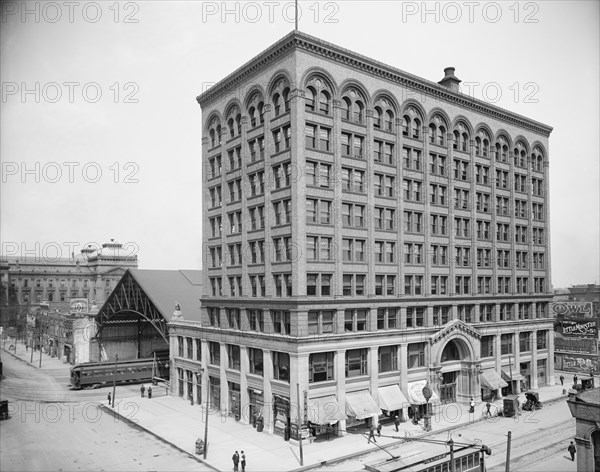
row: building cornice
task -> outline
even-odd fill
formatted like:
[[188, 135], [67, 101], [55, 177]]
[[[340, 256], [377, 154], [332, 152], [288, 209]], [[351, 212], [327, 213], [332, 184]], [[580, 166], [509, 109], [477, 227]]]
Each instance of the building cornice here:
[[445, 87], [417, 76], [332, 44], [301, 32], [291, 32], [228, 76], [197, 97], [198, 103], [203, 107], [211, 103], [224, 94], [242, 84], [259, 71], [284, 55], [297, 50], [302, 50], [328, 60], [333, 61], [413, 90], [421, 94], [456, 105], [531, 131], [546, 137], [553, 131], [552, 127], [458, 92], [453, 92]]

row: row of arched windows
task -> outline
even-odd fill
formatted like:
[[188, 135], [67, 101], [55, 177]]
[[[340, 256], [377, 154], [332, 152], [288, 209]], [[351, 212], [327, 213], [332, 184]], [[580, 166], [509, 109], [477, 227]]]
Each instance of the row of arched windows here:
[[[380, 93], [373, 102], [373, 128], [395, 134], [395, 118], [399, 116], [403, 136], [415, 140], [423, 140], [423, 124], [428, 123], [428, 139], [431, 144], [442, 146], [447, 145], [448, 136], [453, 137], [452, 148], [462, 152], [468, 152], [473, 141], [476, 157], [492, 158], [493, 153], [497, 161], [509, 163], [509, 149], [512, 149], [513, 166], [525, 168], [528, 164], [528, 146], [523, 138], [517, 138], [513, 147], [507, 135], [501, 132], [494, 139], [486, 128], [481, 126], [474, 132], [466, 119], [458, 118], [452, 126], [442, 110], [433, 110], [430, 119], [425, 119], [425, 112], [417, 102], [409, 103], [402, 114], [397, 113], [398, 106], [392, 98]], [[304, 88], [304, 104], [307, 112], [331, 116], [334, 93], [331, 80], [323, 75], [314, 74], [309, 77]], [[366, 124], [366, 111], [370, 102], [359, 85], [349, 85], [342, 90], [340, 102], [343, 120], [361, 125]], [[269, 95], [274, 119], [290, 111], [290, 82], [285, 76], [280, 76], [272, 83]], [[263, 91], [256, 87], [249, 92], [245, 107], [251, 128], [264, 125], [265, 102]], [[236, 101], [227, 106], [225, 114], [226, 129], [230, 139], [240, 135], [242, 118], [239, 102]], [[208, 132], [211, 148], [221, 144], [222, 133], [221, 120], [216, 112], [208, 121]], [[543, 171], [544, 154], [539, 146], [535, 146], [529, 158], [532, 169], [536, 171]]]

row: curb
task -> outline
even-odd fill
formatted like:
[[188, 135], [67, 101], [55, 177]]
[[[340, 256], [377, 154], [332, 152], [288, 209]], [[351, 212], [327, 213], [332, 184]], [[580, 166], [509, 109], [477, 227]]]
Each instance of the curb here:
[[0, 348], [4, 352], [8, 354], [14, 358], [22, 362], [23, 362], [32, 367], [39, 369], [39, 367], [37, 367], [28, 361], [7, 350], [3, 348]]
[[[374, 449], [351, 453], [343, 456], [342, 456], [294, 469], [289, 472], [303, 472], [327, 465], [331, 465], [372, 453], [376, 450]], [[449, 431], [486, 420], [488, 418], [480, 418], [478, 419], [440, 429], [435, 431], [427, 432], [410, 437], [412, 438], [422, 438]], [[380, 447], [379, 449], [387, 450], [387, 449], [398, 446], [409, 441], [402, 439]], [[567, 398], [569, 396], [561, 396], [546, 400], [542, 404], [552, 404]]]
[[130, 427], [149, 434], [158, 440], [172, 447], [181, 453], [194, 460], [205, 465], [212, 470], [216, 472], [220, 472], [218, 469], [208, 463], [185, 450], [173, 443], [167, 440], [137, 423], [121, 415], [105, 405], [101, 403], [97, 406], [105, 412], [125, 423]]

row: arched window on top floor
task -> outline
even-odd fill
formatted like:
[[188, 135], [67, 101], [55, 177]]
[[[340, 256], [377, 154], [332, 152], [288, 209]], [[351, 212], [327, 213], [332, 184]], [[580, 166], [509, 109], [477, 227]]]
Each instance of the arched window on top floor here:
[[532, 171], [543, 172], [543, 156], [541, 150], [537, 147], [535, 147], [532, 153], [531, 158], [531, 167]]
[[466, 128], [463, 124], [459, 124], [456, 130], [453, 131], [454, 137], [453, 149], [458, 150], [465, 152], [468, 152], [469, 135]]
[[396, 114], [395, 110], [389, 100], [384, 97], [381, 97], [375, 100], [374, 115], [374, 128], [381, 129], [385, 131], [393, 133], [395, 132], [394, 123], [394, 119]]
[[508, 162], [508, 145], [507, 145], [505, 140], [501, 138], [495, 145], [495, 147], [496, 161], [506, 163]]
[[343, 119], [360, 124], [365, 124], [365, 102], [361, 94], [354, 88], [350, 88], [345, 91], [342, 98]]
[[421, 132], [422, 120], [419, 112], [414, 107], [410, 106], [406, 111], [403, 117], [403, 136], [409, 137], [413, 139], [418, 140], [422, 139]]
[[305, 93], [305, 106], [307, 111], [329, 115], [331, 111], [331, 99], [332, 95], [331, 91], [325, 82], [325, 81], [318, 77], [313, 77], [308, 83]]
[[230, 139], [234, 137], [235, 135], [234, 120], [233, 118], [229, 118], [228, 123], [228, 130]]
[[264, 103], [261, 95], [256, 91], [252, 96], [249, 102], [248, 110], [248, 114], [250, 121], [251, 129], [259, 125], [264, 123]]
[[319, 110], [321, 113], [329, 115], [330, 113], [330, 106], [331, 98], [330, 94], [326, 91], [322, 90], [319, 94]]
[[437, 125], [433, 123], [429, 127], [430, 131], [429, 140], [431, 144], [436, 144], [442, 146], [445, 144], [445, 140], [446, 130], [443, 125]]
[[274, 116], [276, 117], [280, 115], [281, 113], [281, 97], [279, 93], [275, 93], [273, 97], [273, 104]]
[[514, 155], [513, 157], [514, 161], [514, 166], [523, 168], [527, 167], [527, 154], [525, 150], [525, 147], [522, 142], [519, 141], [516, 145], [513, 151]]
[[314, 112], [315, 110], [315, 100], [316, 92], [313, 87], [310, 86], [306, 88], [305, 95], [305, 107], [307, 111], [311, 111]]
[[236, 120], [235, 118], [237, 131], [238, 136], [241, 135], [241, 126], [242, 124], [241, 115], [239, 112], [236, 116]]
[[364, 104], [359, 100], [355, 100], [353, 104], [353, 121], [356, 123], [360, 123], [360, 124], [364, 123]]
[[350, 120], [350, 116], [351, 104], [352, 103], [350, 99], [346, 97], [345, 96], [342, 100], [342, 118], [347, 120], [349, 121]]
[[215, 147], [216, 141], [216, 133], [215, 129], [210, 129], [209, 134], [211, 144], [211, 148], [214, 147]]
[[384, 128], [386, 131], [393, 132], [394, 128], [394, 114], [391, 110], [387, 110], [385, 113], [384, 118]]
[[488, 134], [484, 129], [480, 129], [475, 138], [475, 152], [476, 156], [487, 158], [489, 157], [490, 145], [490, 138]]
[[374, 117], [373, 124], [374, 128], [379, 129], [381, 129], [383, 120], [383, 113], [381, 109], [381, 108], [376, 106], [374, 109]]
[[285, 112], [289, 112], [290, 110], [290, 91], [289, 87], [287, 87], [283, 90], [283, 94], [284, 110]]

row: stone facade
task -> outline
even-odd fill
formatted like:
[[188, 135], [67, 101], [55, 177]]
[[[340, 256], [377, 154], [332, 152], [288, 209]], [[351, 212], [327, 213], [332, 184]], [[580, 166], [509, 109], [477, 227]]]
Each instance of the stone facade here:
[[[419, 402], [408, 394], [415, 382], [427, 381], [441, 401], [465, 401], [482, 398], [482, 372], [491, 369], [508, 379], [513, 392], [542, 385], [554, 375], [552, 323], [547, 310], [551, 294], [548, 194], [548, 137], [552, 128], [456, 92], [458, 81], [451, 67], [438, 85], [301, 33], [291, 33], [197, 98], [203, 113], [203, 246], [206, 258], [201, 324], [173, 322], [171, 340], [174, 392], [184, 397], [195, 396], [251, 422], [258, 411], [267, 431], [287, 434], [297, 417], [339, 432], [377, 417], [382, 410], [381, 387], [397, 385], [414, 408]], [[322, 399], [330, 404], [334, 416], [323, 419], [309, 407]], [[369, 399], [366, 416], [355, 411], [350, 397], [360, 394]]]

